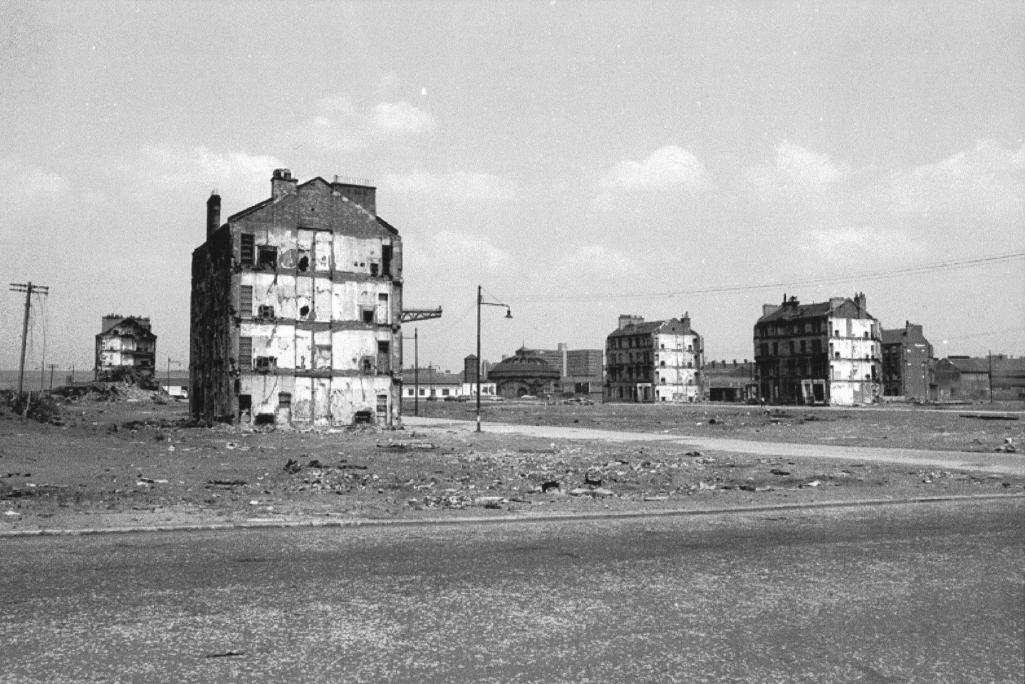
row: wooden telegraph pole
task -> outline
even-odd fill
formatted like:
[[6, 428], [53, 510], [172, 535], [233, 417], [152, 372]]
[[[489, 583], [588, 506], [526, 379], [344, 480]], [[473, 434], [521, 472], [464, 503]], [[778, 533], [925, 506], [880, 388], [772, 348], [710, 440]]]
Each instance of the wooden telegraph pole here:
[[10, 290], [14, 292], [24, 292], [26, 295], [19, 369], [18, 392], [18, 398], [21, 400], [24, 388], [24, 374], [27, 333], [30, 316], [31, 302], [31, 298], [33, 294], [48, 295], [49, 286], [42, 286], [34, 284], [30, 281], [26, 283], [10, 283]]

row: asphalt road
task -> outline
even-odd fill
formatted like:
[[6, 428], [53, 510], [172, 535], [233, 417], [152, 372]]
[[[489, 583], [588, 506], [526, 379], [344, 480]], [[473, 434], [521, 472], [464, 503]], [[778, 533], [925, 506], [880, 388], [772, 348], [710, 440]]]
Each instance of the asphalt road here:
[[1025, 681], [1025, 501], [1009, 500], [622, 520], [111, 535], [0, 540], [0, 681], [216, 681], [771, 682]]
[[[489, 433], [520, 434], [549, 439], [596, 440], [623, 442], [654, 441], [676, 443], [704, 451], [717, 451], [775, 457], [828, 459], [902, 464], [915, 467], [969, 470], [997, 474], [1025, 476], [1025, 453], [938, 451], [934, 450], [848, 446], [745, 440], [728, 438], [607, 430], [539, 425], [488, 423], [483, 428]], [[475, 422], [411, 416], [403, 416], [403, 422], [407, 427], [444, 428], [470, 431], [475, 429]]]

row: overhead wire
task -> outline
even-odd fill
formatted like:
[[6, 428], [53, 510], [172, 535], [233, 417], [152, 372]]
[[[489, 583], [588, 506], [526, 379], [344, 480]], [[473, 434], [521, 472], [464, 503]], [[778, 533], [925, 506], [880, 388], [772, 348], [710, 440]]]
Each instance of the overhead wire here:
[[652, 298], [736, 293], [767, 289], [852, 281], [879, 280], [917, 274], [959, 269], [987, 264], [1007, 262], [1025, 257], [1025, 251], [990, 256], [930, 263], [901, 268], [804, 279], [784, 280], [747, 285], [695, 288], [665, 291], [641, 291], [626, 293], [604, 293], [569, 295], [527, 295], [516, 298], [522, 301], [541, 302], [608, 300], [642, 298]]

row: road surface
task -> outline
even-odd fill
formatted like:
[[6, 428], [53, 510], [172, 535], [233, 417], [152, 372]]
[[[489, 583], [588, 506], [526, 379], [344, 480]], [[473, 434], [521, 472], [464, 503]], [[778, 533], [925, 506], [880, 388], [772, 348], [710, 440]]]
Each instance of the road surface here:
[[[523, 425], [488, 422], [482, 428], [490, 433], [518, 434], [549, 439], [582, 440], [600, 440], [614, 442], [654, 441], [668, 443], [677, 443], [692, 449], [747, 454], [768, 457], [807, 458], [888, 463], [896, 463], [913, 467], [967, 470], [1006, 475], [1025, 476], [1025, 453], [990, 453], [828, 445], [759, 441], [712, 437], [675, 435], [652, 433], [536, 425]], [[411, 416], [403, 416], [404, 426], [415, 428], [443, 428], [470, 431], [475, 429], [475, 422]]]
[[231, 532], [134, 534], [0, 540], [0, 682], [181, 681], [770, 682], [1025, 681], [1025, 529], [1021, 524], [1025, 501], [1015, 500], [641, 519], [363, 529], [252, 530]]

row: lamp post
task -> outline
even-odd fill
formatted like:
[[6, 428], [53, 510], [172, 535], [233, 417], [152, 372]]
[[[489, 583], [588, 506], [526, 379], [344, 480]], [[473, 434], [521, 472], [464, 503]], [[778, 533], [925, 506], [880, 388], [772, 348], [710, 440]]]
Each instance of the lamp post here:
[[476, 329], [476, 353], [477, 357], [476, 382], [476, 432], [481, 432], [481, 382], [482, 368], [481, 345], [481, 306], [497, 306], [507, 308], [506, 318], [512, 318], [510, 307], [504, 303], [494, 302], [485, 302], [483, 299], [482, 287], [478, 285], [476, 314], [477, 312]]

